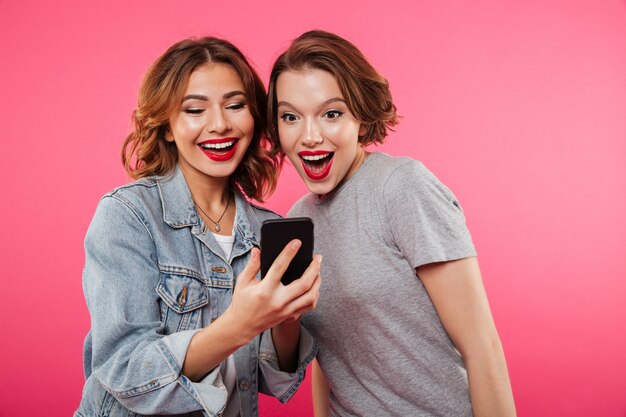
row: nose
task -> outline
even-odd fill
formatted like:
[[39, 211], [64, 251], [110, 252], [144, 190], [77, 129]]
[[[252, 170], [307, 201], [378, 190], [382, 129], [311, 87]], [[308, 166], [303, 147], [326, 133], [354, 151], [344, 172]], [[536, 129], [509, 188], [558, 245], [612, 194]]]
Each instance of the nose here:
[[210, 112], [206, 127], [209, 132], [218, 133], [222, 133], [230, 129], [230, 123], [227, 116], [224, 111], [220, 106], [219, 108], [215, 108]]
[[303, 137], [303, 143], [307, 146], [313, 146], [323, 142], [323, 138], [320, 130], [318, 125], [314, 120], [308, 119], [305, 124], [305, 131]]

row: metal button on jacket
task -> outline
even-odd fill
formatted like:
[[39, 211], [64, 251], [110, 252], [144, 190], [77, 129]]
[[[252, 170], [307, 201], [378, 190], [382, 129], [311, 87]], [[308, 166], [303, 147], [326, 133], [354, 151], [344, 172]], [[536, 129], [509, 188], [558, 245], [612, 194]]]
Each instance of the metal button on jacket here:
[[239, 388], [244, 391], [246, 391], [250, 388], [250, 384], [248, 380], [244, 378], [239, 383]]

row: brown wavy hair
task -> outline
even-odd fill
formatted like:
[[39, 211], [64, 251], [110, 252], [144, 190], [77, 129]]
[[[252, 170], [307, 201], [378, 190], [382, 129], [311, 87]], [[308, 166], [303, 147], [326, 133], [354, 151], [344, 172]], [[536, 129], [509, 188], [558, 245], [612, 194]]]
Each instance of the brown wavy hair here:
[[169, 117], [181, 104], [190, 75], [198, 68], [207, 64], [219, 63], [229, 65], [241, 78], [244, 88], [249, 110], [254, 120], [254, 128], [252, 140], [240, 164], [230, 178], [231, 184], [237, 186], [249, 197], [260, 201], [275, 190], [278, 173], [278, 158], [269, 152], [269, 145], [266, 135], [266, 93], [262, 81], [241, 52], [230, 42], [212, 37], [206, 37], [199, 39], [186, 39], [173, 45], [149, 68], [140, 87], [137, 106], [132, 115], [132, 130], [126, 138], [122, 147], [122, 161], [127, 172], [134, 179], [150, 176], [160, 176], [170, 174], [179, 159], [175, 143], [166, 141], [165, 135], [169, 128]]
[[335, 34], [320, 30], [313, 30], [304, 33], [292, 42], [288, 49], [278, 57], [272, 68], [268, 90], [268, 135], [272, 144], [272, 154], [283, 156], [280, 146], [277, 124], [278, 120], [278, 108], [276, 92], [276, 82], [281, 73], [288, 71], [297, 71], [309, 69], [317, 69], [326, 71], [333, 75], [337, 82], [348, 107], [357, 120], [366, 127], [366, 133], [359, 137], [359, 142], [364, 145], [383, 142], [388, 133], [398, 122], [398, 117], [387, 80], [376, 71], [357, 47], [345, 39]]

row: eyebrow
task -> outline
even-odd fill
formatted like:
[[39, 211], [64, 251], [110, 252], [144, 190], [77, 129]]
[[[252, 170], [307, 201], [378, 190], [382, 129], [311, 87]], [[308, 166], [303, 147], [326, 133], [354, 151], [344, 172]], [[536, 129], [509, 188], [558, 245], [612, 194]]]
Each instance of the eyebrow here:
[[[183, 97], [183, 102], [187, 100], [194, 100], [209, 101], [208, 97], [203, 95], [191, 94], [192, 95], [187, 95]], [[242, 95], [245, 96], [245, 93], [239, 90], [235, 90], [227, 93], [223, 95], [223, 99], [228, 99], [238, 95]]]
[[[323, 102], [319, 107], [321, 108], [335, 102], [341, 102], [345, 104], [346, 104], [345, 100], [343, 98], [339, 97], [333, 97]], [[277, 107], [279, 107], [282, 105], [289, 106], [287, 107], [295, 108], [295, 106], [294, 106], [288, 102], [284, 101], [281, 101], [277, 103]]]

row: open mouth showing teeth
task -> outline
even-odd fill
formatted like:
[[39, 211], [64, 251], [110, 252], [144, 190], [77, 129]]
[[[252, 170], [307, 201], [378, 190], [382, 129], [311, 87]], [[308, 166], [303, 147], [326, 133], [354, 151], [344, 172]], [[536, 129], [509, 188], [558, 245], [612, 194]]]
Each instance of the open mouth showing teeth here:
[[333, 151], [329, 153], [322, 154], [316, 155], [300, 155], [302, 160], [305, 167], [308, 172], [314, 175], [320, 174], [324, 172], [332, 161], [334, 155]]
[[232, 141], [220, 143], [204, 143], [199, 145], [201, 149], [210, 152], [214, 153], [223, 154], [228, 153], [233, 147], [237, 140], [232, 140]]

